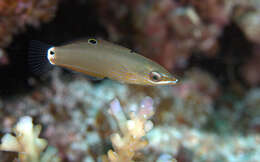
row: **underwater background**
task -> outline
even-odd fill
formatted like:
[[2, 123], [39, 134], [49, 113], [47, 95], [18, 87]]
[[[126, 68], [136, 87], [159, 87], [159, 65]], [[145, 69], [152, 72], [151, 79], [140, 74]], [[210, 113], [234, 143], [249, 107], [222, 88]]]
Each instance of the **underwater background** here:
[[[25, 162], [89, 162], [100, 161], [123, 162], [133, 161], [156, 162], [260, 162], [260, 0], [206, 0], [202, 1], [194, 0], [0, 0], [0, 135], [2, 139], [0, 147], [0, 162], [20, 161]], [[96, 36], [132, 49], [162, 65], [181, 81], [175, 86], [159, 86], [153, 87], [122, 84], [108, 79], [98, 81], [89, 79], [83, 74], [73, 72], [69, 70], [57, 67], [43, 75], [37, 76], [31, 73], [27, 63], [28, 47], [30, 40], [38, 40], [55, 45], [90, 36]]]

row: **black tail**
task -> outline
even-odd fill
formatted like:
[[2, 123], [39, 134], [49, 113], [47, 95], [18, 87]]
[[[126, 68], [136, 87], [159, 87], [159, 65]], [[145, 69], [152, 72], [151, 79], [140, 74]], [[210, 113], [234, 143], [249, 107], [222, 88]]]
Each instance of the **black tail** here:
[[44, 73], [50, 70], [51, 70], [52, 66], [49, 61], [47, 57], [47, 55], [48, 49], [52, 47], [51, 45], [46, 44], [39, 41], [33, 40], [32, 42], [31, 40], [29, 47], [28, 64], [30, 69], [34, 74], [39, 75]]

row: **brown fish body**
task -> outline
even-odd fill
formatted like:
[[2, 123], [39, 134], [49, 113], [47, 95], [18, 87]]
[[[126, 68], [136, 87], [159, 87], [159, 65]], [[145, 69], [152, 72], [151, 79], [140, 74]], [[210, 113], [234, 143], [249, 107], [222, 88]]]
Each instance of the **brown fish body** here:
[[[113, 44], [103, 40], [90, 39], [85, 41], [80, 41], [74, 42], [70, 44], [55, 47], [51, 49], [56, 54], [50, 60], [53, 64], [87, 74], [88, 75], [99, 78], [104, 78], [106, 77], [123, 83], [145, 85], [151, 85], [174, 84], [177, 82], [177, 79], [171, 75], [168, 71], [158, 64], [148, 59], [143, 56], [131, 51], [130, 49], [122, 47], [118, 45]], [[151, 79], [152, 72], [160, 75], [160, 83]]]

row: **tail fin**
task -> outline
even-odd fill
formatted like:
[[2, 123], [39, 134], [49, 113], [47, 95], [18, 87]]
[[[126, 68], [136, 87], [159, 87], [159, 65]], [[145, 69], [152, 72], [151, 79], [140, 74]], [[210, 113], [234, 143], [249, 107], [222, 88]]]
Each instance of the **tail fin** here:
[[44, 73], [50, 70], [51, 70], [52, 66], [49, 61], [47, 57], [48, 49], [52, 47], [53, 46], [40, 42], [41, 41], [32, 40], [30, 43], [29, 47], [28, 64], [30, 69], [34, 74], [39, 75]]

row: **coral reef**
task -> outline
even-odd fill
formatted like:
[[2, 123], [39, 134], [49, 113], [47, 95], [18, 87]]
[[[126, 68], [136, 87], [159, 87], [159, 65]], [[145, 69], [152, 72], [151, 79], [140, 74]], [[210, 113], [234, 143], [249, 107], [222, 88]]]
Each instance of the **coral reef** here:
[[[245, 161], [254, 162], [260, 159], [259, 146], [260, 118], [260, 93], [259, 86], [260, 82], [259, 31], [259, 21], [260, 5], [259, 0], [209, 0], [205, 1], [187, 0], [142, 0], [122, 0], [72, 1], [62, 0], [56, 21], [43, 26], [43, 30], [26, 33], [8, 47], [4, 49], [12, 40], [12, 35], [26, 30], [27, 25], [39, 26], [41, 22], [46, 22], [52, 19], [58, 5], [58, 0], [16, 0], [12, 1], [4, 0], [0, 2], [0, 66], [10, 63], [19, 70], [13, 71], [6, 70], [4, 66], [0, 67], [7, 75], [1, 76], [1, 81], [26, 82], [28, 86], [22, 94], [9, 95], [8, 90], [11, 84], [1, 84], [0, 109], [0, 136], [14, 131], [14, 134], [6, 135], [2, 139], [1, 149], [17, 151], [20, 158], [35, 158], [42, 159], [59, 156], [60, 161], [77, 162], [84, 161], [89, 162], [98, 161], [142, 161], [171, 162], [175, 159], [180, 162], [229, 161]], [[147, 87], [121, 84], [107, 79], [100, 81], [89, 81], [82, 75], [69, 72], [58, 68], [40, 77], [24, 76], [21, 65], [23, 61], [11, 62], [12, 57], [11, 49], [19, 50], [24, 37], [34, 38], [52, 41], [56, 43], [78, 37], [96, 33], [107, 34], [109, 40], [129, 47], [153, 59], [164, 66], [180, 79], [180, 83], [172, 87]], [[40, 123], [43, 128], [40, 139], [38, 126], [33, 126], [29, 117], [19, 121], [15, 128], [24, 120], [30, 127], [30, 134], [37, 140], [47, 139], [49, 148], [42, 153], [43, 146], [37, 149], [38, 145], [30, 141], [26, 143], [30, 148], [34, 147], [32, 157], [22, 153], [29, 151], [18, 149], [21, 138], [12, 128], [16, 121], [23, 116], [31, 116], [35, 123]], [[11, 161], [17, 157], [14, 153], [0, 152], [1, 161]], [[105, 31], [94, 25], [93, 21], [98, 21]], [[10, 148], [14, 142], [18, 146]], [[14, 92], [18, 91], [14, 85]]]
[[21, 118], [14, 128], [14, 130], [15, 136], [14, 136], [10, 134], [5, 134], [1, 141], [0, 150], [5, 151], [18, 152], [19, 157], [18, 157], [21, 162], [59, 162], [60, 160], [58, 156], [54, 154], [56, 154], [56, 150], [52, 148], [48, 148], [44, 153], [43, 151], [47, 145], [47, 141], [38, 137], [41, 131], [41, 126], [39, 125], [34, 126], [32, 122], [32, 118], [28, 116], [26, 116]]
[[[191, 55], [192, 51], [205, 51], [204, 54], [210, 56], [215, 55], [218, 45], [217, 39], [221, 33], [222, 29], [229, 21], [228, 15], [230, 9], [226, 7], [225, 2], [217, 2], [217, 0], [211, 0], [206, 4], [199, 2], [189, 1], [191, 2], [180, 2], [168, 0], [156, 1], [135, 1], [135, 3], [131, 3], [128, 1], [116, 1], [112, 4], [106, 1], [101, 0], [99, 1], [100, 7], [100, 14], [102, 15], [102, 19], [109, 32], [112, 39], [120, 39], [124, 35], [134, 34], [133, 39], [134, 47], [140, 49], [141, 52], [150, 57], [157, 60], [166, 67], [171, 70], [174, 68], [185, 68], [188, 64], [187, 60]], [[130, 30], [124, 31], [124, 20], [128, 20], [133, 32], [131, 33], [126, 33]], [[119, 7], [121, 10], [114, 9]]]
[[[255, 162], [259, 160], [259, 138], [260, 138], [259, 134], [249, 135], [245, 137], [240, 135], [230, 136], [224, 136], [222, 137], [215, 134], [205, 132], [194, 129], [180, 128], [176, 128], [165, 126], [155, 128], [149, 132], [147, 136], [150, 143], [149, 148], [156, 151], [160, 152], [162, 151], [177, 155], [177, 159], [190, 158], [194, 161], [200, 162], [201, 161], [228, 161], [226, 162], [234, 161], [239, 162], [250, 161]], [[190, 151], [194, 154], [179, 155], [180, 148], [184, 148]]]
[[[108, 156], [102, 156], [97, 154], [96, 156], [100, 156], [98, 159], [102, 157], [103, 161], [124, 162], [133, 161], [141, 155], [136, 152], [148, 145], [148, 141], [144, 139], [145, 134], [153, 128], [153, 123], [149, 120], [154, 114], [153, 100], [149, 97], [145, 97], [142, 101], [139, 109], [134, 110], [123, 110], [118, 100], [116, 99], [111, 102], [109, 112], [116, 120], [120, 130], [120, 133], [116, 133], [112, 134], [111, 139], [114, 151], [110, 150], [108, 152]], [[45, 140], [38, 138], [41, 130], [41, 125], [33, 126], [31, 117], [22, 117], [15, 127], [14, 130], [16, 137], [7, 133], [2, 139], [1, 150], [19, 152], [19, 158], [22, 162], [41, 161], [48, 159], [50, 162], [59, 161], [59, 158], [55, 156], [55, 149], [51, 148], [42, 153], [43, 149], [47, 146], [47, 142]], [[55, 121], [56, 129], [48, 124], [44, 134], [43, 135], [49, 138], [49, 142], [55, 145], [59, 148], [59, 144], [56, 142], [62, 142], [61, 138], [69, 140], [61, 145], [70, 144], [71, 156], [67, 149], [66, 155], [73, 161], [76, 160], [75, 153], [80, 150], [87, 155], [84, 159], [92, 159], [90, 155], [92, 151], [97, 152], [89, 150], [89, 155], [85, 153], [87, 152], [89, 145], [97, 145], [101, 147], [103, 146], [97, 143], [102, 143], [101, 136], [105, 136], [101, 130], [96, 132], [94, 131], [83, 131], [91, 128], [83, 128], [82, 135], [74, 137], [76, 132], [73, 133], [69, 130], [65, 131], [69, 123], [62, 125], [56, 125], [57, 121]], [[85, 119], [93, 128], [94, 124], [98, 124], [99, 120], [94, 123], [90, 123], [93, 119]], [[88, 124], [74, 123], [74, 127], [77, 125], [81, 127], [84, 126], [88, 127]], [[171, 157], [167, 156], [168, 162], [175, 160]], [[114, 122], [107, 119], [113, 128]], [[70, 141], [65, 135], [70, 132]], [[82, 137], [87, 138], [84, 144], [82, 142]], [[100, 126], [105, 125], [105, 123], [100, 123], [96, 129]], [[77, 116], [74, 116], [75, 120], [81, 119]], [[49, 123], [51, 121], [42, 120], [40, 121]], [[159, 159], [163, 159], [167, 157], [163, 157], [160, 156]], [[58, 132], [62, 131], [61, 137]], [[127, 120], [127, 116], [129, 116], [130, 120]], [[110, 131], [106, 130], [108, 135]], [[103, 149], [101, 148], [94, 148], [97, 149]], [[62, 156], [62, 151], [60, 153]], [[79, 114], [74, 112], [75, 114]]]
[[[215, 81], [213, 77], [209, 74], [198, 69], [193, 69], [187, 72], [185, 76], [182, 80], [181, 84], [175, 87], [172, 87], [170, 91], [165, 90], [160, 91], [161, 101], [159, 106], [163, 108], [157, 110], [157, 115], [155, 118], [161, 123], [168, 123], [172, 125], [185, 125], [199, 128], [204, 126], [208, 121], [208, 117], [213, 113], [214, 107], [214, 101], [218, 96], [221, 92], [219, 85]], [[165, 109], [170, 106], [170, 109]], [[171, 101], [171, 103], [167, 102]]]
[[0, 5], [0, 14], [1, 18], [0, 25], [0, 46], [1, 53], [0, 56], [0, 65], [2, 64], [3, 65], [7, 63], [5, 60], [3, 63], [3, 49], [1, 49], [2, 48], [6, 47], [12, 40], [13, 35], [19, 32], [20, 31], [25, 30], [26, 25], [31, 25], [37, 27], [39, 27], [40, 23], [43, 22], [47, 22], [51, 20], [55, 15], [55, 12], [57, 8], [58, 0], [11, 0], [13, 1], [5, 0], [1, 0]]
[[[134, 134], [138, 128], [138, 137], [144, 136], [144, 129], [151, 127], [151, 123], [146, 120], [139, 120], [135, 118], [138, 114], [148, 113], [147, 118], [155, 112], [155, 114], [151, 120], [155, 125], [153, 130], [148, 133], [149, 145], [142, 151], [143, 155], [137, 153], [134, 160], [149, 161], [159, 161], [163, 159], [170, 161], [174, 158], [179, 159], [188, 158], [198, 161], [209, 158], [216, 161], [220, 156], [222, 161], [229, 161], [230, 158], [239, 159], [240, 155], [250, 154], [249, 159], [253, 159], [258, 158], [257, 145], [252, 145], [250, 141], [258, 142], [258, 135], [253, 133], [257, 131], [248, 131], [246, 136], [236, 133], [232, 135], [232, 140], [224, 135], [220, 136], [216, 134], [202, 131], [212, 122], [218, 122], [214, 108], [213, 101], [220, 94], [219, 89], [213, 78], [208, 73], [195, 69], [186, 75], [182, 84], [176, 87], [152, 87], [141, 88], [141, 90], [108, 80], [103, 81], [102, 83], [94, 84], [86, 80], [83, 76], [79, 76], [74, 80], [68, 80], [68, 76], [58, 70], [52, 72], [52, 79], [50, 87], [46, 86], [36, 90], [30, 95], [3, 102], [3, 107], [1, 112], [6, 115], [2, 117], [3, 121], [0, 125], [3, 131], [9, 132], [16, 119], [25, 114], [31, 116], [44, 126], [43, 137], [48, 140], [49, 145], [54, 146], [58, 150], [61, 161], [101, 161], [107, 151], [114, 147], [113, 153], [110, 150], [110, 156], [122, 154], [118, 149], [118, 141], [121, 141], [122, 146], [129, 142], [130, 134]], [[257, 130], [257, 115], [253, 109], [257, 109], [257, 93], [252, 91], [252, 93], [243, 99], [243, 105], [251, 111], [245, 111], [246, 115], [239, 109], [224, 112], [228, 118], [223, 126], [232, 124], [232, 122], [239, 123], [240, 127], [246, 130], [244, 123], [252, 123], [250, 130]], [[113, 98], [118, 98], [123, 108], [115, 109], [119, 107], [117, 99], [111, 105], [117, 113], [111, 113], [117, 115], [112, 118], [108, 111], [109, 104]], [[153, 96], [156, 109], [149, 109], [152, 106], [150, 97], [146, 99], [140, 104], [147, 108], [143, 110], [139, 105], [139, 101], [147, 95]], [[110, 135], [118, 131], [118, 124], [120, 131], [120, 136], [114, 134], [112, 137], [112, 145], [110, 142]], [[142, 143], [143, 138], [136, 138], [132, 142], [136, 141]], [[227, 153], [220, 153], [221, 148], [227, 148]], [[249, 114], [252, 118], [251, 122], [246, 122]], [[126, 126], [133, 129], [121, 129]], [[237, 118], [237, 114], [241, 114], [241, 118]], [[220, 146], [214, 145], [221, 142]], [[131, 117], [128, 121], [126, 116]], [[228, 120], [231, 118], [238, 120]], [[149, 123], [145, 128], [145, 123]], [[139, 145], [133, 145], [134, 148]], [[240, 150], [240, 153], [234, 153]], [[184, 106], [187, 101], [188, 105]], [[1, 157], [5, 157], [2, 153]], [[231, 133], [231, 130], [226, 130]], [[122, 148], [129, 148], [130, 146]]]
[[[259, 12], [260, 8], [259, 1], [251, 0], [247, 2], [231, 0], [208, 0], [207, 2], [201, 1], [186, 0], [176, 1], [169, 0], [153, 1], [138, 1], [130, 2], [126, 0], [122, 1], [115, 1], [112, 3], [103, 0], [99, 0], [98, 3], [101, 21], [108, 31], [111, 40], [130, 43], [132, 47], [139, 50], [139, 52], [155, 60], [166, 67], [168, 70], [177, 71], [184, 71], [189, 66], [192, 56], [197, 55], [218, 60], [222, 54], [221, 47], [222, 42], [218, 41], [227, 26], [233, 23], [238, 26], [249, 41], [259, 44], [259, 37], [260, 33], [259, 26]], [[257, 66], [259, 62], [258, 56], [254, 55], [247, 62], [239, 65], [241, 69], [244, 69], [244, 76], [246, 81], [253, 86], [260, 84], [259, 79], [255, 73], [259, 72]], [[227, 63], [228, 68], [232, 68], [232, 64]], [[225, 55], [222, 59], [226, 61]], [[247, 53], [243, 54], [246, 58]]]
[[241, 119], [247, 120], [243, 123], [246, 123], [245, 127], [248, 127], [251, 131], [260, 132], [260, 90], [259, 88], [257, 89], [251, 89], [245, 97], [245, 98], [242, 102], [242, 111], [238, 120]]
[[251, 41], [259, 44], [260, 42], [259, 36], [260, 32], [259, 28], [260, 24], [260, 22], [258, 18], [260, 13], [260, 7], [259, 9], [260, 3], [258, 0], [249, 0], [248, 2], [238, 1], [234, 1], [234, 7], [233, 15], [232, 15], [234, 20], [239, 26], [243, 31], [247, 38]]

